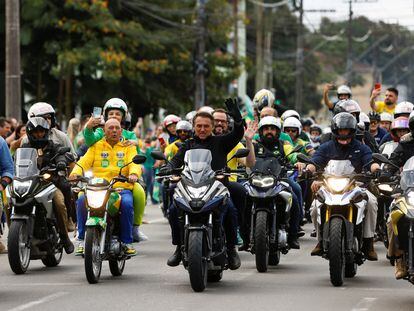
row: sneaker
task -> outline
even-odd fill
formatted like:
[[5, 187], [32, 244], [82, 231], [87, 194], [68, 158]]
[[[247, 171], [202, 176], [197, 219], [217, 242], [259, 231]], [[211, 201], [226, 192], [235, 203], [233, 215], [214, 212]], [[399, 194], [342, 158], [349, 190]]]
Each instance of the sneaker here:
[[77, 244], [75, 252], [75, 256], [83, 256], [84, 254], [84, 240], [77, 240]]
[[137, 255], [137, 252], [133, 246], [132, 243], [130, 244], [125, 244], [124, 247], [125, 247], [124, 250], [126, 254], [130, 256], [134, 256]]
[[297, 235], [299, 237], [303, 237], [305, 234], [305, 232], [303, 228], [301, 227], [299, 227]]
[[317, 233], [315, 229], [310, 233], [311, 238], [312, 237], [317, 237]]
[[133, 229], [133, 238], [134, 242], [140, 242], [147, 241], [148, 239], [148, 237], [140, 230], [139, 226], [134, 226]]

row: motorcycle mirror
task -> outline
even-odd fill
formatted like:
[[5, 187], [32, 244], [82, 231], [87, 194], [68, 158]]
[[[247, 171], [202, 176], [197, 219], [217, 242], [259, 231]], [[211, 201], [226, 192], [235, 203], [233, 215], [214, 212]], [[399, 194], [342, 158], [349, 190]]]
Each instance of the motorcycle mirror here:
[[373, 159], [377, 162], [384, 163], [392, 166], [398, 169], [399, 169], [399, 167], [390, 161], [387, 157], [382, 154], [377, 153], [373, 153], [372, 156]]
[[145, 162], [146, 160], [146, 156], [142, 155], [135, 155], [132, 161], [135, 164], [141, 164]]
[[236, 158], [243, 158], [248, 156], [250, 152], [248, 149], [244, 149], [245, 148], [241, 149], [238, 149], [234, 155], [233, 157]]
[[164, 154], [160, 151], [152, 151], [151, 153], [151, 157], [152, 157], [156, 160], [162, 160], [166, 161], [167, 160]]
[[66, 153], [65, 156], [66, 160], [70, 163], [75, 162], [76, 160], [75, 155], [71, 153]]

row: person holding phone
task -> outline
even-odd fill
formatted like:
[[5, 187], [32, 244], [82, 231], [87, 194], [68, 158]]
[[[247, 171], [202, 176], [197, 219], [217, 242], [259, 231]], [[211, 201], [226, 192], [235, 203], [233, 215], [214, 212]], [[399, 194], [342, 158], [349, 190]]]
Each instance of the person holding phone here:
[[338, 101], [334, 103], [330, 101], [329, 96], [329, 91], [334, 90], [336, 86], [332, 83], [329, 83], [324, 86], [323, 93], [323, 99], [324, 103], [328, 108], [332, 112], [337, 102], [344, 99], [350, 99], [352, 96], [352, 92], [350, 88], [346, 85], [342, 85], [337, 88], [337, 93]]
[[386, 112], [392, 114], [394, 114], [398, 99], [398, 91], [396, 88], [392, 87], [388, 88], [385, 93], [385, 97], [384, 101], [376, 101], [377, 97], [381, 94], [381, 84], [377, 83], [371, 94], [370, 101], [370, 105], [373, 111], [375, 111], [379, 113]]
[[[149, 239], [140, 229], [145, 209], [145, 192], [142, 186], [136, 182], [133, 188], [134, 212], [134, 216], [133, 237], [135, 242], [145, 241]], [[105, 121], [112, 119], [118, 120], [121, 125], [124, 124], [128, 111], [128, 108], [125, 102], [119, 98], [110, 98], [105, 104], [102, 111]], [[93, 129], [101, 123], [101, 118], [98, 109], [94, 109], [94, 114], [87, 123], [83, 132], [85, 140], [85, 144], [90, 147], [103, 138], [105, 134], [103, 129], [99, 127], [95, 130]], [[137, 136], [134, 131], [129, 131], [123, 128], [122, 133], [123, 145], [127, 146], [132, 145], [136, 147], [137, 153], [141, 153]]]

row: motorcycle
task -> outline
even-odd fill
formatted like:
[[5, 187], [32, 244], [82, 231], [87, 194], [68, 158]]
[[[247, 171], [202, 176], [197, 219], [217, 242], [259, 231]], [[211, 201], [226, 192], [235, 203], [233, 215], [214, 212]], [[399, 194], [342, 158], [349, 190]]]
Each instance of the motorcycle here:
[[283, 180], [282, 168], [279, 162], [276, 158], [257, 158], [256, 163], [249, 175], [249, 179], [245, 186], [247, 190], [249, 200], [252, 204], [251, 212], [250, 239], [250, 249], [252, 254], [255, 254], [256, 268], [259, 272], [266, 272], [269, 265], [278, 265], [280, 260], [280, 253], [287, 254], [289, 249], [287, 242], [287, 229], [292, 200], [289, 184]]
[[86, 277], [90, 284], [98, 283], [101, 274], [102, 266], [102, 261], [108, 260], [110, 271], [113, 276], [121, 276], [125, 267], [125, 261], [132, 257], [124, 252], [124, 248], [119, 238], [119, 234], [120, 226], [118, 209], [114, 205], [119, 197], [118, 193], [124, 188], [115, 188], [114, 185], [118, 182], [128, 182], [128, 178], [122, 174], [122, 169], [126, 167], [132, 163], [137, 164], [141, 164], [146, 161], [146, 157], [142, 155], [136, 155], [131, 162], [126, 164], [120, 168], [119, 175], [115, 177], [109, 182], [103, 178], [85, 177], [81, 177], [70, 181], [76, 183], [87, 184], [73, 189], [77, 192], [84, 191], [86, 206], [88, 213], [86, 224], [86, 229], [84, 249], [84, 265]]
[[[405, 163], [400, 176], [393, 176], [388, 184], [392, 191], [393, 201], [390, 208], [390, 218], [393, 231], [398, 241], [398, 248], [404, 252], [403, 258], [409, 274], [404, 278], [414, 285], [414, 155]], [[373, 158], [377, 161], [386, 164], [399, 168], [381, 154], [373, 154]]]
[[[223, 270], [227, 269], [228, 265], [225, 235], [222, 223], [222, 214], [229, 198], [229, 191], [221, 182], [229, 172], [220, 171], [214, 172], [211, 168], [212, 155], [210, 151], [205, 149], [195, 149], [186, 151], [184, 161], [184, 168], [176, 171], [181, 173], [180, 176], [175, 175], [165, 176], [176, 183], [176, 188], [173, 197], [173, 202], [179, 211], [180, 226], [184, 228], [182, 236], [182, 251], [183, 265], [188, 271], [192, 289], [197, 292], [204, 291], [208, 281], [215, 282], [221, 281]], [[239, 149], [233, 157], [238, 158], [246, 157], [249, 151], [245, 149]], [[161, 152], [153, 151], [151, 154], [154, 159], [168, 161]]]
[[[364, 214], [368, 201], [368, 197], [364, 189], [359, 187], [358, 182], [371, 178], [366, 174], [356, 174], [354, 168], [349, 160], [330, 160], [322, 173], [317, 171], [314, 175], [316, 180], [322, 180], [323, 184], [315, 195], [315, 202], [317, 210], [317, 220], [321, 230], [323, 246], [323, 252], [322, 257], [329, 260], [330, 279], [333, 286], [342, 286], [345, 277], [355, 277], [358, 265], [362, 265], [365, 259], [361, 250]], [[301, 162], [313, 164], [307, 157], [299, 155], [298, 158]]]
[[[65, 172], [57, 172], [56, 168], [52, 165], [39, 170], [37, 165], [38, 161], [38, 157], [37, 150], [32, 148], [20, 148], [16, 150], [15, 159], [15, 176], [10, 187], [7, 188], [7, 197], [11, 207], [10, 227], [8, 238], [8, 256], [9, 264], [13, 272], [17, 274], [24, 274], [27, 270], [31, 259], [32, 260], [40, 259], [46, 267], [52, 267], [57, 266], [61, 261], [63, 254], [63, 245], [60, 239], [57, 228], [57, 223], [52, 200], [57, 189], [51, 180], [53, 175], [57, 173], [64, 176]], [[68, 148], [60, 148], [57, 153], [51, 160], [51, 162], [59, 155], [63, 155], [71, 150]]]

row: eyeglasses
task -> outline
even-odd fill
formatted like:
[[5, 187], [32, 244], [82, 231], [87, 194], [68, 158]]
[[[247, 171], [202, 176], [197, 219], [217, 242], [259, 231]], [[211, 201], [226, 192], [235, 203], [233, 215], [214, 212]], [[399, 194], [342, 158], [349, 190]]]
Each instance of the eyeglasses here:
[[297, 129], [291, 128], [288, 128], [284, 129], [284, 132], [290, 133], [288, 132], [292, 133], [296, 133], [299, 131]]
[[218, 124], [219, 123], [221, 123], [225, 124], [228, 122], [225, 120], [214, 119], [214, 122]]

